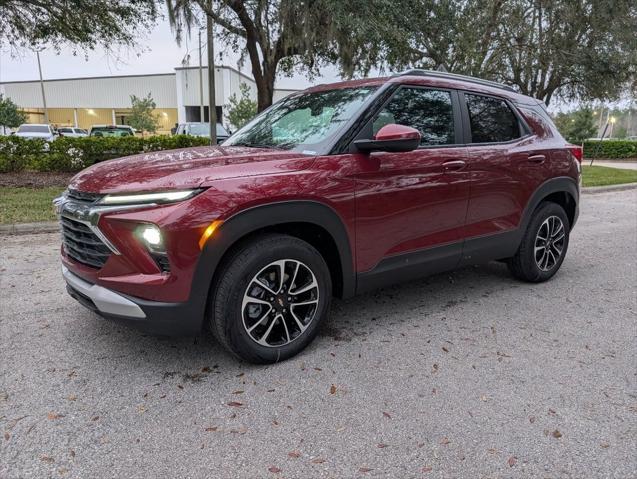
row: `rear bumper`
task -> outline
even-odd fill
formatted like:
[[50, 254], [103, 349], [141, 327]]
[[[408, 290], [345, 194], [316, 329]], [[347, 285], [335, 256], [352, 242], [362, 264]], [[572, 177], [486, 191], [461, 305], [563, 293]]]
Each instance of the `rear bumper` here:
[[200, 332], [203, 324], [203, 319], [200, 308], [188, 302], [170, 303], [144, 300], [120, 293], [86, 281], [73, 273], [67, 268], [63, 266], [62, 273], [67, 285], [67, 292], [82, 305], [101, 316], [152, 334], [169, 335], [195, 335]]

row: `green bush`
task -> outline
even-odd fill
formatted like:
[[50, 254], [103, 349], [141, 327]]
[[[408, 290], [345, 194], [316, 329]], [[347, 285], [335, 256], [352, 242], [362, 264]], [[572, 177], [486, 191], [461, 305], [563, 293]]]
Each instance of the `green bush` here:
[[75, 172], [99, 162], [150, 151], [156, 151], [208, 145], [210, 141], [206, 138], [184, 135], [173, 136], [152, 136], [147, 138], [133, 137], [91, 137], [77, 138], [61, 137], [50, 143], [40, 140], [33, 140], [12, 136], [0, 137], [0, 172], [10, 172], [26, 170]]
[[584, 142], [584, 157], [589, 158], [627, 159], [637, 159], [637, 141], [625, 140], [608, 140], [600, 141], [590, 140]]

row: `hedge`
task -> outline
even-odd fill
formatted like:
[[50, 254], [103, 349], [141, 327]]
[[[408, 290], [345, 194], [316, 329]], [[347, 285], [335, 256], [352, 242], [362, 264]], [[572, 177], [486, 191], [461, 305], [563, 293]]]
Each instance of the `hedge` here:
[[144, 152], [166, 150], [196, 146], [204, 146], [209, 144], [208, 138], [183, 135], [173, 136], [154, 136], [146, 138], [134, 137], [92, 137], [76, 138], [62, 137], [48, 143], [43, 140], [28, 139], [12, 136], [0, 137], [0, 172], [13, 172], [25, 170], [76, 172], [98, 162]]
[[584, 142], [584, 157], [589, 158], [627, 159], [637, 159], [637, 141], [627, 140], [609, 140], [597, 141], [593, 140]]

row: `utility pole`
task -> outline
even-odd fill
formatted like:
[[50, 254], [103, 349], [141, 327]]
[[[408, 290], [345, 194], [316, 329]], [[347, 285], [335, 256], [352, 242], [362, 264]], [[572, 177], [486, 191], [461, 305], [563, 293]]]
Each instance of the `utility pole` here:
[[43, 107], [44, 111], [44, 123], [49, 124], [48, 112], [46, 102], [45, 90], [43, 80], [41, 65], [39, 53], [39, 50], [36, 50], [37, 61], [38, 65], [40, 82], [42, 98]]
[[198, 32], [199, 46], [199, 76], [200, 110], [200, 122], [204, 124], [204, 109], [203, 88], [203, 79], [202, 56], [202, 52], [201, 31], [201, 27]]
[[[212, 146], [217, 144], [216, 126], [217, 122], [216, 113], [215, 82], [214, 51], [214, 43], [213, 32], [214, 26], [212, 17], [210, 15], [206, 15], [207, 19], [207, 48], [208, 70], [209, 102], [210, 141]], [[210, 3], [210, 7], [212, 7], [211, 2]]]

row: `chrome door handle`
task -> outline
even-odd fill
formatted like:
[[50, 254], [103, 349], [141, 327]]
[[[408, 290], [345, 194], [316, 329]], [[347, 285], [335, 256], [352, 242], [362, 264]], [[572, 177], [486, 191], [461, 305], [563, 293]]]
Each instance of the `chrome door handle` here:
[[466, 162], [462, 160], [449, 160], [451, 161], [447, 161], [442, 164], [444, 171], [457, 171], [461, 170], [466, 166]]

